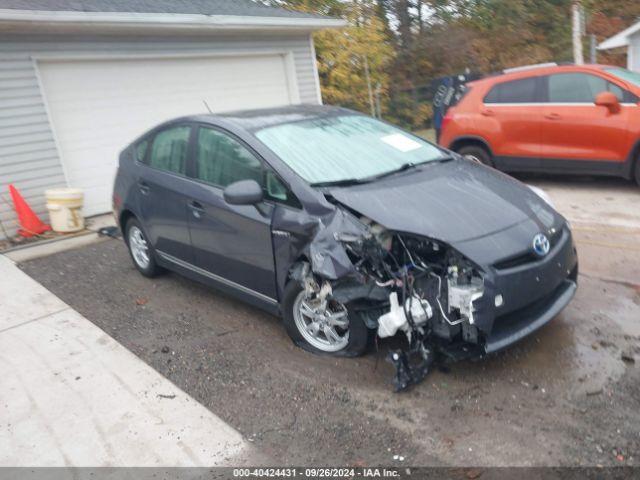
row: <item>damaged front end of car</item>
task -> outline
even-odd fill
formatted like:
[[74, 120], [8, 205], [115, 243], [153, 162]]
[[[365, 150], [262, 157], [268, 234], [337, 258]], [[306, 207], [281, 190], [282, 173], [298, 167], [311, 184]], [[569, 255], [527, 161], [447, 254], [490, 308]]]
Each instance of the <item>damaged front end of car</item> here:
[[[485, 279], [481, 269], [450, 246], [440, 241], [407, 233], [389, 231], [384, 226], [337, 206], [331, 213], [323, 217], [313, 230], [312, 240], [303, 248], [305, 261], [297, 262], [289, 276], [302, 284], [309, 305], [316, 311], [329, 311], [329, 315], [342, 315], [345, 308], [351, 318], [358, 317], [381, 338], [392, 337], [400, 332], [406, 340], [406, 347], [389, 352], [388, 359], [395, 367], [394, 386], [397, 392], [422, 380], [438, 358], [460, 358], [482, 354], [481, 342], [483, 334], [476, 324], [476, 303], [485, 293]], [[339, 329], [341, 324], [333, 322]]]

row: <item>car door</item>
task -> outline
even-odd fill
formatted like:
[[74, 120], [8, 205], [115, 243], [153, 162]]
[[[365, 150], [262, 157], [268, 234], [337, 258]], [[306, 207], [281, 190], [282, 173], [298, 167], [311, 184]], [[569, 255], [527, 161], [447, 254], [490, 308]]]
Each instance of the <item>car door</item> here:
[[[626, 90], [599, 76], [581, 72], [570, 72], [551, 75], [545, 78], [547, 99], [542, 126], [542, 148], [543, 166], [550, 165], [553, 160], [576, 160], [624, 162], [628, 154], [629, 136], [628, 128], [631, 109], [638, 108], [625, 103]], [[620, 111], [615, 113], [603, 106], [594, 105], [597, 94], [607, 91], [614, 93], [621, 103]]]
[[186, 123], [172, 126], [156, 132], [152, 139], [141, 168], [137, 187], [139, 191], [139, 208], [144, 229], [154, 248], [161, 254], [169, 255], [184, 261], [191, 261], [191, 246], [187, 218], [187, 198], [185, 194], [191, 182], [186, 176], [189, 143], [192, 127]]
[[241, 180], [253, 179], [263, 186], [265, 170], [262, 160], [246, 145], [228, 132], [207, 126], [199, 126], [194, 141], [194, 183], [188, 203], [189, 215], [189, 225], [195, 265], [217, 280], [264, 300], [276, 299], [276, 285], [271, 230], [273, 205], [265, 203], [258, 206], [248, 205], [231, 205], [225, 202], [223, 194], [224, 187]]
[[498, 83], [486, 95], [480, 113], [480, 121], [483, 125], [482, 130], [487, 132], [495, 158], [496, 166], [508, 169], [535, 167], [539, 164], [540, 151], [542, 114], [544, 106], [541, 102], [539, 77], [532, 76], [525, 78]]

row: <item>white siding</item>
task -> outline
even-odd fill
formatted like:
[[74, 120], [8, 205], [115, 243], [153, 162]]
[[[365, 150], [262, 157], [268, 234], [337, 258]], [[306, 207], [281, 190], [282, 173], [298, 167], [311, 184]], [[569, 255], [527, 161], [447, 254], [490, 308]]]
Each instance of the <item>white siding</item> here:
[[628, 65], [628, 69], [636, 72], [640, 72], [640, 32], [639, 32], [629, 38], [628, 55], [627, 61]]
[[293, 55], [296, 77], [301, 103], [317, 103], [320, 97], [314, 69], [315, 65], [308, 34], [291, 35], [246, 35], [179, 38], [153, 37], [76, 37], [62, 41], [63, 37], [32, 37], [0, 36], [0, 220], [8, 231], [14, 234], [17, 224], [8, 193], [8, 184], [14, 183], [35, 211], [46, 219], [46, 209], [43, 193], [45, 189], [67, 185], [48, 118], [33, 59], [51, 55], [63, 57], [73, 56], [126, 55], [198, 53], [227, 53], [253, 51], [290, 51]]

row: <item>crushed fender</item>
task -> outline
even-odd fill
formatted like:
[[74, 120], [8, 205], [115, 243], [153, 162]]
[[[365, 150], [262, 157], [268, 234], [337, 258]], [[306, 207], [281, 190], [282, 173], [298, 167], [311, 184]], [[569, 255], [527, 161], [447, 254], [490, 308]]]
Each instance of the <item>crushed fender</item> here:
[[476, 321], [478, 301], [483, 295], [485, 287], [481, 270], [457, 251], [439, 240], [391, 231], [365, 217], [356, 214], [339, 205], [325, 204], [320, 220], [301, 211], [277, 207], [272, 225], [277, 274], [282, 288], [288, 278], [299, 281], [309, 293], [320, 294], [346, 307], [355, 321], [362, 321], [381, 338], [403, 335], [406, 340], [406, 348], [389, 352], [387, 359], [395, 368], [393, 384], [396, 391], [401, 391], [423, 380], [438, 357], [458, 359], [477, 354], [483, 334]]

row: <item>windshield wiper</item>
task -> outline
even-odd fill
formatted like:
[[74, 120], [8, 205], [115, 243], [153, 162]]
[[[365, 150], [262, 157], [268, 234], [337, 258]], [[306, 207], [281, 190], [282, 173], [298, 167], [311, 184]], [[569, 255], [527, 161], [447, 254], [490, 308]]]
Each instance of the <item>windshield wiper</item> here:
[[352, 178], [340, 180], [313, 183], [309, 186], [316, 187], [345, 186], [350, 186], [368, 183], [399, 173], [421, 166], [432, 161], [443, 162], [454, 159], [450, 156], [443, 156], [432, 160], [417, 162], [408, 162], [403, 164], [399, 167], [376, 175], [360, 178]]
[[412, 162], [408, 162], [403, 164], [399, 167], [395, 169], [372, 176], [366, 178], [365, 180], [369, 182], [377, 180], [398, 173], [409, 170], [409, 169], [416, 168], [424, 162], [416, 163]]
[[332, 181], [318, 182], [309, 184], [312, 187], [321, 187], [342, 186], [349, 186], [361, 184], [366, 183], [371, 180], [365, 179], [349, 178], [351, 179], [345, 179]]

